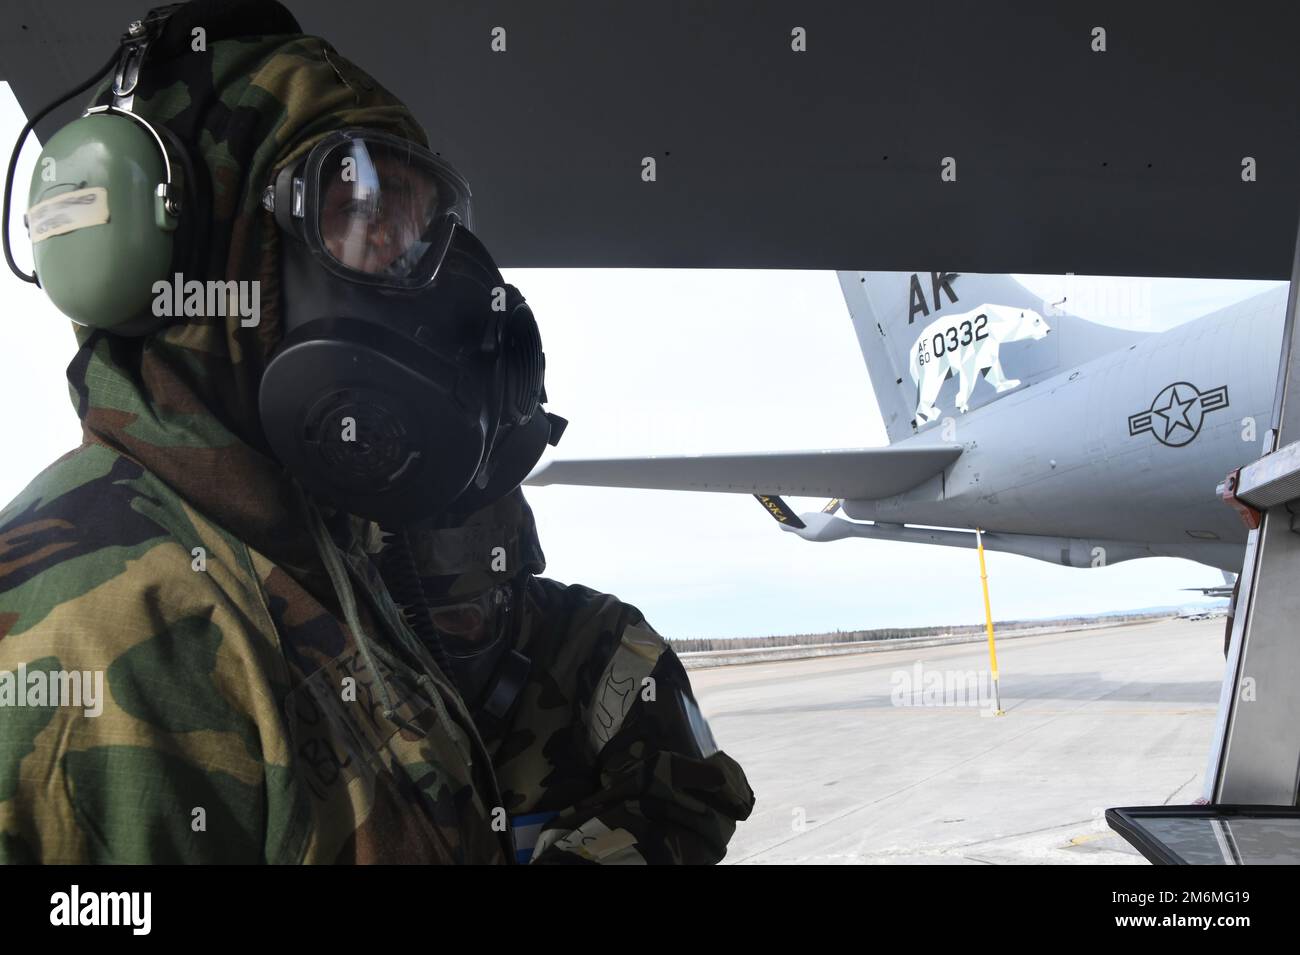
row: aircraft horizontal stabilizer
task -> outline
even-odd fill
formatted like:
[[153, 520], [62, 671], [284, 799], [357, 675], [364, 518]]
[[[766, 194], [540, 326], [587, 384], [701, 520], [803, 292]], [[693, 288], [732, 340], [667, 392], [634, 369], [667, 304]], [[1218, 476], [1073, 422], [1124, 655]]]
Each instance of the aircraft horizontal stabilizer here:
[[1196, 587], [1182, 588], [1184, 590], [1201, 592], [1204, 596], [1214, 598], [1234, 597], [1238, 575], [1227, 571], [1222, 572], [1224, 582], [1223, 586]]
[[1185, 591], [1195, 591], [1200, 593], [1207, 598], [1232, 598], [1235, 589], [1231, 586], [1210, 586], [1208, 587], [1196, 587], [1180, 588]]
[[534, 472], [524, 483], [535, 486], [558, 484], [612, 487], [826, 497], [854, 500], [872, 500], [896, 495], [914, 487], [945, 469], [961, 455], [962, 447], [935, 445], [920, 447], [892, 447], [681, 456], [563, 460], [550, 461]]

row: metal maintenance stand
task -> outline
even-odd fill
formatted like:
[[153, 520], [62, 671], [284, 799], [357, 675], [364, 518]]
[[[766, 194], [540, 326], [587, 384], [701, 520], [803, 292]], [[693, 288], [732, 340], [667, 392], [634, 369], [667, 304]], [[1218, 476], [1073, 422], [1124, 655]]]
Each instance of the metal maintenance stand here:
[[1204, 793], [1210, 803], [1296, 806], [1300, 776], [1300, 359], [1297, 292], [1300, 287], [1300, 243], [1298, 239], [1292, 273], [1277, 390], [1263, 458], [1229, 475], [1219, 492], [1253, 528], [1249, 534]]

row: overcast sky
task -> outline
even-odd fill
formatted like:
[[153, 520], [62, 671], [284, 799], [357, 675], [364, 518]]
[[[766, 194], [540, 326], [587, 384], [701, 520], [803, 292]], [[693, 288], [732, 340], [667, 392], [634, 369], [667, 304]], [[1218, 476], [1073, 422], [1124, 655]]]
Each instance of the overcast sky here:
[[[834, 272], [710, 270], [508, 269], [504, 277], [522, 290], [538, 318], [547, 356], [548, 408], [571, 421], [556, 457], [729, 452], [876, 446], [888, 443]], [[750, 495], [549, 487], [528, 489], [548, 561], [547, 576], [613, 593], [640, 608], [654, 627], [667, 636], [739, 636], [982, 621], [983, 612], [975, 553], [961, 549], [861, 540], [813, 544], [783, 532]], [[20, 282], [5, 269], [0, 277], [0, 402], [4, 453], [0, 457], [0, 502], [8, 502], [45, 466], [81, 439], [63, 373], [76, 345], [69, 323], [35, 287]], [[1219, 571], [1180, 559], [1146, 559], [1095, 569], [1066, 568], [992, 551], [987, 556], [993, 614], [1001, 619], [1068, 615], [1199, 601], [1180, 588], [1223, 583]], [[1105, 322], [1159, 331], [1279, 283], [1158, 280], [1137, 286], [1131, 300], [1151, 302], [1151, 314], [1140, 319], [1112, 314], [1117, 282], [1074, 277], [1069, 285], [1072, 311]], [[15, 182], [15, 257], [30, 272], [30, 250], [19, 220], [37, 148], [29, 142]], [[0, 84], [0, 143], [13, 143], [24, 120], [6, 84]], [[1065, 277], [1016, 276], [1047, 301], [1058, 300], [1065, 289]], [[793, 498], [795, 510], [819, 509], [825, 501]]]

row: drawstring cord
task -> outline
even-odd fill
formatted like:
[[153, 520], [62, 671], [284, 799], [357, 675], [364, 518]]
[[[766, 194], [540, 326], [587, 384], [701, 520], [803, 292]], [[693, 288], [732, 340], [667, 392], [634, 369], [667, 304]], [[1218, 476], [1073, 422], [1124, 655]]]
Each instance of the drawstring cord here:
[[375, 675], [383, 708], [383, 716], [402, 725], [394, 706], [387, 682], [375, 661], [375, 651], [360, 622], [356, 604], [355, 594], [349, 582], [338, 551], [314, 502], [306, 495], [302, 493], [301, 498], [316, 548], [321, 557], [338, 600], [345, 622], [352, 633], [368, 669]]
[[[346, 564], [314, 501], [304, 493], [302, 498], [315, 544], [321, 556], [347, 625], [369, 670], [375, 675], [384, 717], [402, 728], [423, 736], [425, 731], [406, 720], [397, 710], [387, 678], [376, 662], [381, 660], [390, 672], [410, 670], [397, 656], [381, 645], [373, 642], [360, 620], [351, 576], [357, 576], [355, 569]], [[412, 654], [425, 672], [411, 673], [417, 685], [426, 691], [445, 725], [449, 721], [437, 683], [429, 673], [431, 661], [405, 626], [394, 626], [395, 619], [400, 622], [400, 615], [388, 613], [389, 607], [381, 600], [381, 617], [399, 644]], [[359, 577], [358, 583], [367, 589], [369, 583]]]
[[[411, 673], [434, 707], [441, 723], [454, 743], [458, 738], [453, 727], [459, 727], [469, 738], [470, 745], [481, 757], [481, 765], [485, 768], [494, 807], [504, 806], [488, 749], [463, 701], [464, 720], [453, 720], [447, 709], [444, 694], [458, 700], [459, 694], [449, 676], [430, 655], [402, 615], [381, 580], [376, 589], [350, 561], [345, 562], [314, 501], [299, 487], [299, 494], [313, 538], [339, 602], [345, 620], [369, 669], [376, 675], [384, 717], [399, 727], [422, 737], [427, 735], [426, 731], [408, 721], [396, 711], [386, 677], [376, 664], [379, 659], [392, 671], [411, 670], [388, 649], [372, 641], [361, 624], [354, 590], [348, 576], [356, 578], [357, 584], [375, 598], [379, 618], [399, 645], [408, 651], [424, 672]], [[472, 768], [476, 753], [462, 753]], [[512, 853], [507, 851], [507, 858], [513, 859]]]

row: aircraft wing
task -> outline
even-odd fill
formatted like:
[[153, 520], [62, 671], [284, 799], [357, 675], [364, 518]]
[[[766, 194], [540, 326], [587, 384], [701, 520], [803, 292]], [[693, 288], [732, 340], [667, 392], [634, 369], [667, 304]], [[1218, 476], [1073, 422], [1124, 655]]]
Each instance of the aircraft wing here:
[[553, 460], [534, 471], [524, 483], [533, 486], [558, 484], [674, 490], [827, 497], [860, 500], [884, 498], [907, 491], [945, 469], [961, 455], [961, 446], [932, 445], [914, 448], [900, 447], [762, 452], [758, 453], [563, 460]]

